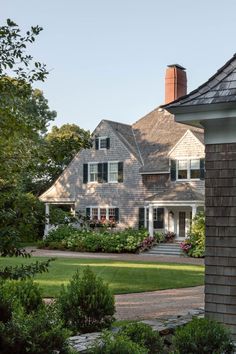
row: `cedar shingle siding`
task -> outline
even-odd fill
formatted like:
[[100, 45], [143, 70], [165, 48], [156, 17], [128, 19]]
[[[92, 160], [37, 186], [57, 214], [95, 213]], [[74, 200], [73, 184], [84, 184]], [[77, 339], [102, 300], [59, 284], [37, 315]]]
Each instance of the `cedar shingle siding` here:
[[231, 144], [226, 144], [206, 145], [206, 237], [206, 274], [205, 279], [206, 285], [205, 290], [206, 312], [208, 316], [226, 324], [233, 330], [234, 339], [236, 339], [236, 318], [235, 314], [236, 310], [236, 279], [235, 266], [236, 244], [236, 143]]

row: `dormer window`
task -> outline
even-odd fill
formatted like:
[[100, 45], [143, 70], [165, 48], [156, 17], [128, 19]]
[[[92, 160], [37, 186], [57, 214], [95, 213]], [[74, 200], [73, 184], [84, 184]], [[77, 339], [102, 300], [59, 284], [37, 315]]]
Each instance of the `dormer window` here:
[[101, 136], [103, 137], [96, 137], [95, 140], [95, 149], [98, 150], [105, 150], [110, 148], [110, 138], [105, 136]]

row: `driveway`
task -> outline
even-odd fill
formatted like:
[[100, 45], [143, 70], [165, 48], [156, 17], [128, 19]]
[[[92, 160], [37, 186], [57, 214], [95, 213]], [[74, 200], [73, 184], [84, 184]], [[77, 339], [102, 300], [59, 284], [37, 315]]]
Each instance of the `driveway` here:
[[118, 295], [115, 296], [116, 304], [116, 319], [121, 320], [126, 320], [153, 319], [163, 317], [163, 318], [174, 315], [186, 315], [190, 310], [194, 310], [198, 308], [202, 308], [204, 305], [204, 286], [197, 286], [197, 287], [177, 289], [173, 289], [149, 292]]
[[80, 252], [65, 251], [53, 250], [48, 250], [38, 249], [35, 247], [27, 247], [26, 249], [29, 251], [33, 251], [33, 256], [44, 257], [55, 257], [78, 258], [91, 258], [109, 259], [129, 261], [145, 261], [165, 263], [182, 263], [189, 264], [204, 265], [204, 259], [200, 259], [181, 256], [160, 256], [148, 255], [147, 253], [135, 254], [131, 254], [125, 253], [121, 254], [109, 253], [102, 253]]

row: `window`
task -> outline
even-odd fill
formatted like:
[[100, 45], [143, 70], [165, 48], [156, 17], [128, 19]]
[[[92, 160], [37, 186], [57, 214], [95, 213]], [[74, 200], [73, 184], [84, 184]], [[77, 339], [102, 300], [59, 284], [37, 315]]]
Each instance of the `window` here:
[[178, 172], [177, 179], [188, 179], [188, 161], [186, 160], [179, 160], [178, 163]]
[[101, 221], [105, 221], [107, 218], [107, 212], [106, 208], [101, 208], [100, 211], [100, 219]]
[[196, 159], [194, 160], [190, 160], [190, 178], [193, 179], [199, 179], [200, 177], [200, 160]]
[[86, 215], [89, 219], [94, 220], [99, 220], [102, 222], [106, 222], [104, 221], [108, 220], [112, 222], [118, 222], [119, 220], [119, 208], [111, 207], [87, 207], [86, 210]]
[[107, 149], [107, 138], [99, 138], [99, 149]]
[[108, 211], [108, 217], [109, 221], [115, 221], [115, 208], [109, 208]]
[[111, 182], [118, 182], [118, 163], [116, 162], [110, 162], [109, 165], [109, 176], [108, 181]]
[[95, 140], [95, 149], [97, 150], [101, 150], [110, 149], [110, 138], [104, 136], [102, 137], [96, 137]]
[[200, 161], [199, 159], [194, 159], [190, 160], [178, 160], [177, 162], [176, 175], [176, 179], [179, 180], [201, 179], [201, 174]]
[[98, 220], [98, 208], [91, 208], [91, 219], [94, 220]]
[[89, 164], [89, 180], [90, 182], [94, 182], [98, 181], [98, 164], [96, 163], [93, 163]]

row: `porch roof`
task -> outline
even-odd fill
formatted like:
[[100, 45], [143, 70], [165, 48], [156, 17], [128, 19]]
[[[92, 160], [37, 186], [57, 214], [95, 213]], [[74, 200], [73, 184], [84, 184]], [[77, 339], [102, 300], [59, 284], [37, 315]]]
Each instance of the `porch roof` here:
[[201, 193], [194, 187], [188, 183], [177, 183], [170, 185], [165, 189], [161, 190], [157, 193], [150, 197], [145, 200], [148, 202], [158, 202], [156, 201], [165, 202], [188, 202], [189, 205], [192, 202], [199, 202], [204, 203], [204, 195]]

